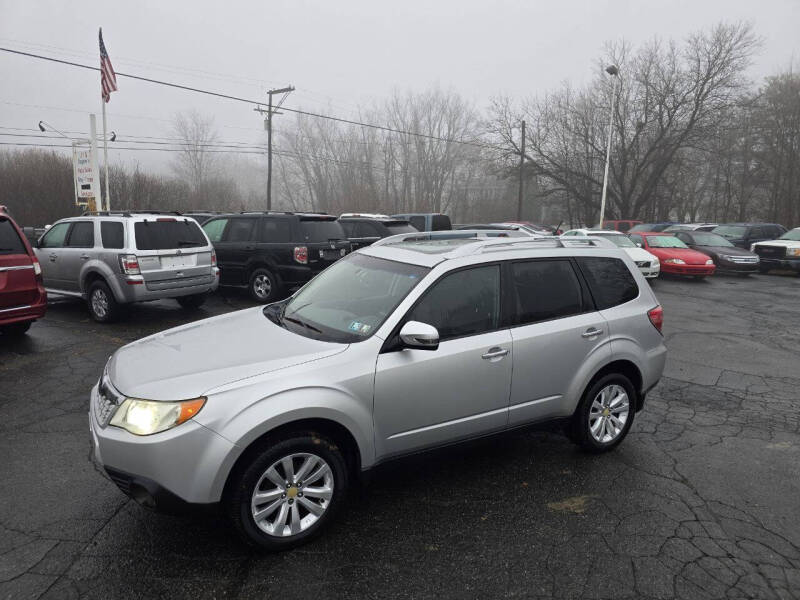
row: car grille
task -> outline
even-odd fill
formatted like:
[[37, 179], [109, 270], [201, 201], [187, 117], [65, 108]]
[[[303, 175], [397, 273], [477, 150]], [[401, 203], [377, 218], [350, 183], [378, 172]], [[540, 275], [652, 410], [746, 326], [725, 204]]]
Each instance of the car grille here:
[[637, 267], [642, 268], [647, 268], [651, 266], [649, 261], [636, 261], [635, 263]]
[[759, 258], [756, 256], [730, 256], [728, 260], [733, 263], [742, 264], [755, 264], [759, 262]]
[[781, 258], [785, 257], [786, 248], [782, 246], [767, 246], [757, 245], [754, 250], [760, 257], [769, 258]]
[[119, 393], [114, 390], [107, 378], [103, 376], [98, 385], [98, 391], [95, 403], [95, 415], [99, 425], [102, 427], [106, 427], [112, 418], [118, 406], [124, 399]]

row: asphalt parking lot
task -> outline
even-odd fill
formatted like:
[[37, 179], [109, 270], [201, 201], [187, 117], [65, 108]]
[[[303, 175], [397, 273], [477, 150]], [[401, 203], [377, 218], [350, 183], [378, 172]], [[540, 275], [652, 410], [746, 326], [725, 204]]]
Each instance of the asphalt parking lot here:
[[263, 556], [240, 544], [220, 517], [170, 517], [151, 513], [126, 498], [91, 462], [87, 416], [88, 394], [110, 353], [129, 341], [184, 322], [251, 305], [243, 294], [216, 295], [202, 310], [190, 314], [168, 301], [135, 306], [124, 321], [110, 326], [91, 322], [82, 303], [56, 301], [24, 341], [0, 343], [0, 598], [386, 598], [390, 597], [665, 598], [800, 598], [800, 277], [759, 274], [745, 279], [716, 276], [706, 281], [659, 280], [654, 288], [665, 310], [665, 333], [670, 353], [664, 379], [650, 395], [628, 438], [615, 452], [602, 456], [586, 456], [558, 434], [528, 431], [391, 463], [377, 473], [368, 487], [354, 496], [338, 522], [314, 543], [287, 553]]

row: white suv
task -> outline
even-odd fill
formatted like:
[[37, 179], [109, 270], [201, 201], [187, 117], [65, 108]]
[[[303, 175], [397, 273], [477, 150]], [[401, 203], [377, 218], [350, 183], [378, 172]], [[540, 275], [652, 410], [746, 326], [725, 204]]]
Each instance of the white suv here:
[[545, 421], [560, 421], [571, 439], [590, 452], [610, 451], [626, 436], [649, 391], [660, 379], [667, 354], [661, 332], [662, 308], [628, 255], [603, 238], [464, 238], [461, 231], [392, 236], [339, 260], [285, 301], [195, 322], [142, 339], [116, 351], [91, 394], [90, 420], [95, 456], [120, 488], [144, 505], [171, 510], [187, 504], [221, 505], [247, 541], [267, 549], [284, 549], [308, 540], [328, 523], [344, 501], [350, 482], [383, 461], [418, 451]]

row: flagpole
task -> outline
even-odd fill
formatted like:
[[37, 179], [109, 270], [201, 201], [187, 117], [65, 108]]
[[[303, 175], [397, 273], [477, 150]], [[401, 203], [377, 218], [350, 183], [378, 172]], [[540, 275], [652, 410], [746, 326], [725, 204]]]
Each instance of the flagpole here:
[[105, 181], [105, 198], [106, 210], [110, 211], [109, 176], [108, 165], [107, 148], [108, 138], [107, 140], [106, 111], [106, 103], [104, 99], [101, 99], [102, 103], [102, 117], [103, 133], [104, 159]]

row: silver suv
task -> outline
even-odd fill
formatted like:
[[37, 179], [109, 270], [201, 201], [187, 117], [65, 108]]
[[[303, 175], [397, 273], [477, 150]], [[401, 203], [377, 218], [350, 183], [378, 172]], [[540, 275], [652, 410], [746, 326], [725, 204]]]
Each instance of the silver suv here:
[[545, 421], [560, 421], [572, 440], [591, 452], [610, 451], [626, 436], [648, 390], [659, 381], [667, 354], [661, 331], [662, 308], [630, 257], [604, 238], [464, 238], [443, 232], [392, 236], [339, 260], [285, 301], [210, 318], [160, 333], [122, 347], [109, 360], [97, 385], [91, 391], [90, 420], [95, 456], [119, 487], [143, 505], [171, 510], [180, 505], [221, 505], [244, 540], [267, 549], [284, 549], [309, 540], [335, 516], [351, 482], [383, 461], [418, 451]]
[[174, 298], [185, 308], [198, 308], [204, 301], [207, 294], [218, 287], [219, 277], [214, 249], [206, 235], [194, 219], [171, 213], [98, 212], [61, 220], [55, 223], [36, 243], [35, 252], [42, 268], [45, 287], [48, 292], [85, 298], [91, 315], [98, 322], [113, 321], [118, 315], [120, 305], [143, 301]]

